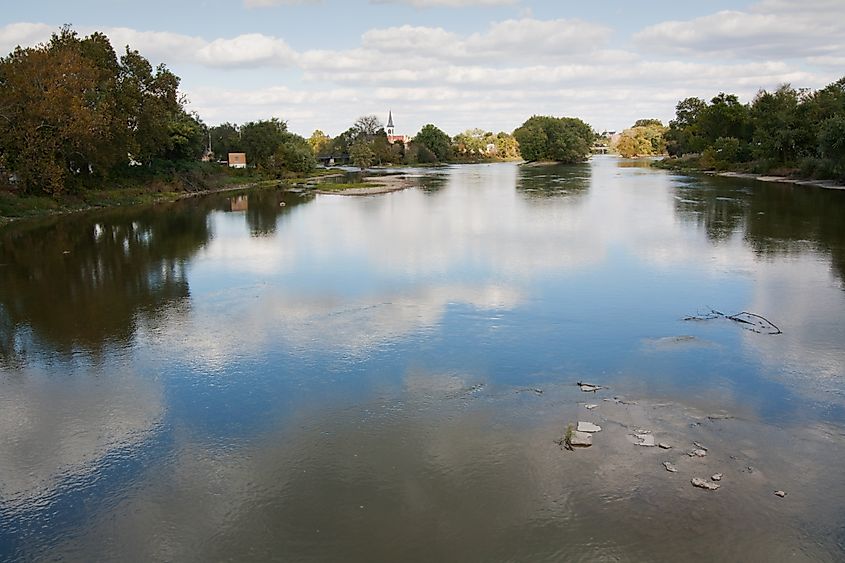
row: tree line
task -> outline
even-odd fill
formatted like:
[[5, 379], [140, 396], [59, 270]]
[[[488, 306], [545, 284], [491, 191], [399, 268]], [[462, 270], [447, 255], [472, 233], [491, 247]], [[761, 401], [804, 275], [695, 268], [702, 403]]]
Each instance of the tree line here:
[[741, 104], [736, 95], [720, 93], [708, 102], [694, 97], [681, 100], [676, 107], [676, 115], [665, 134], [667, 152], [672, 156], [685, 159], [703, 168], [722, 170], [746, 170], [750, 172], [796, 174], [818, 178], [845, 178], [845, 77], [819, 90], [796, 89], [787, 84], [771, 92], [762, 89], [749, 104]]
[[578, 119], [534, 116], [512, 134], [504, 132], [495, 133], [476, 128], [467, 130], [452, 137], [433, 124], [427, 124], [407, 142], [389, 138], [381, 120], [375, 115], [360, 116], [347, 130], [332, 138], [320, 130], [315, 130], [309, 138], [305, 139], [287, 131], [285, 123], [276, 119], [247, 123], [243, 125], [227, 123], [209, 128], [211, 149], [217, 157], [224, 158], [230, 152], [245, 152], [249, 163], [259, 168], [282, 173], [286, 170], [297, 172], [308, 172], [319, 160], [323, 162], [348, 163], [361, 168], [374, 166], [431, 164], [457, 162], [476, 162], [525, 159], [565, 162], [580, 162], [588, 158], [595, 135], [590, 126]]
[[361, 116], [348, 130], [333, 138], [318, 130], [307, 139], [288, 131], [286, 122], [279, 118], [207, 127], [197, 114], [187, 112], [185, 96], [179, 91], [180, 79], [163, 64], [155, 67], [137, 51], [127, 47], [117, 54], [106, 35], [96, 32], [83, 38], [67, 25], [52, 35], [48, 42], [32, 47], [18, 47], [0, 60], [0, 188], [23, 194], [58, 196], [83, 190], [118, 186], [172, 177], [183, 172], [199, 175], [222, 171], [212, 163], [201, 165], [200, 160], [225, 160], [230, 152], [245, 152], [250, 166], [275, 178], [310, 172], [320, 160], [349, 162], [363, 168], [375, 165], [468, 162], [517, 159], [574, 162], [586, 160], [595, 137], [591, 128], [580, 119], [534, 116], [512, 133], [470, 129], [452, 138], [433, 124], [426, 125], [408, 142], [388, 138], [383, 123], [374, 115]]

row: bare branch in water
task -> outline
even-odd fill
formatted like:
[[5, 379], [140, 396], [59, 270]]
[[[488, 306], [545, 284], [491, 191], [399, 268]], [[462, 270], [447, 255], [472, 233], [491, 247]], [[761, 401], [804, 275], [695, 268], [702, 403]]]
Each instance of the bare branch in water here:
[[685, 317], [683, 320], [688, 321], [704, 321], [722, 318], [742, 324], [744, 328], [756, 333], [774, 335], [783, 333], [779, 327], [765, 317], [757, 314], [744, 311], [733, 315], [727, 315], [712, 308], [710, 313]]

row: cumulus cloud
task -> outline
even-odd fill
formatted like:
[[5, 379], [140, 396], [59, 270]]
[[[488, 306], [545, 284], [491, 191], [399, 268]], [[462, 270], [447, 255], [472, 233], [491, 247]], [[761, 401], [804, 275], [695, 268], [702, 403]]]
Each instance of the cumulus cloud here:
[[790, 59], [841, 53], [845, 47], [845, 3], [832, 0], [817, 0], [800, 4], [800, 8], [793, 3], [777, 0], [767, 0], [756, 5], [747, 11], [726, 10], [690, 20], [662, 22], [644, 29], [633, 36], [637, 44], [650, 50], [687, 55]]
[[205, 45], [196, 51], [196, 58], [198, 62], [212, 66], [233, 66], [246, 65], [250, 66], [279, 65], [286, 66], [294, 62], [296, 54], [287, 44], [284, 40], [259, 34], [246, 34], [230, 39], [217, 39]]
[[49, 40], [51, 33], [56, 31], [56, 27], [41, 23], [37, 23], [20, 22], [18, 23], [13, 23], [0, 27], [0, 49], [4, 53], [10, 52], [17, 46], [27, 47]]
[[[143, 31], [125, 27], [88, 28], [82, 27], [77, 29], [80, 35], [86, 35], [98, 30], [108, 36], [116, 52], [120, 54], [127, 46], [140, 52], [153, 62], [180, 63], [192, 63], [210, 67], [229, 67], [288, 66], [294, 64], [297, 54], [283, 39], [256, 33], [239, 35], [231, 38], [218, 38], [210, 41], [201, 37], [171, 32]], [[40, 23], [16, 23], [0, 27], [0, 47], [10, 52], [17, 44], [25, 47], [48, 41], [52, 33], [56, 32], [56, 27]]]
[[464, 36], [449, 32], [442, 28], [422, 27], [406, 25], [398, 27], [375, 29], [365, 32], [362, 38], [362, 47], [383, 53], [402, 52], [444, 60], [472, 60], [487, 59], [502, 62], [541, 57], [556, 57], [574, 55], [596, 50], [597, 46], [605, 44], [613, 32], [610, 28], [578, 20], [557, 19], [553, 20], [537, 20], [530, 17], [517, 20], [508, 20], [492, 24], [487, 31]]

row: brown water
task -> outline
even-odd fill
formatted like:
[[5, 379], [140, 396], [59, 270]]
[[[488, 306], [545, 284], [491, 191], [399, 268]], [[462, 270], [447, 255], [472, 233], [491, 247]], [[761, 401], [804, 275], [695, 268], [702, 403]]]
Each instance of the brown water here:
[[[368, 198], [266, 191], [204, 198], [149, 208], [113, 210], [11, 226], [0, 235], [0, 559], [134, 560], [447, 561], [835, 561], [845, 559], [845, 284], [845, 193], [734, 180], [676, 176], [603, 156], [582, 167], [524, 169], [513, 165], [461, 166], [420, 174], [417, 188]], [[683, 321], [711, 309], [759, 312], [783, 329], [782, 335], [756, 334], [729, 320]], [[555, 443], [578, 419], [602, 425], [591, 448], [568, 452]], [[689, 479], [725, 474], [718, 491], [694, 489]], [[646, 429], [671, 450], [636, 446], [633, 434]], [[579, 391], [579, 379], [609, 386], [596, 394]], [[709, 448], [706, 458], [692, 458], [693, 440]], [[661, 462], [672, 461], [680, 471], [667, 473]]]

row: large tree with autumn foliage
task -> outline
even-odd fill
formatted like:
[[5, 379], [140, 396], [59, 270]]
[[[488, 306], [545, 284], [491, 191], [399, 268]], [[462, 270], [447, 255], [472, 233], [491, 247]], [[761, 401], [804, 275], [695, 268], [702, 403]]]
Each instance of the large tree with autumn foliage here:
[[154, 69], [143, 56], [127, 47], [123, 55], [118, 57], [106, 36], [98, 32], [81, 39], [70, 27], [64, 27], [46, 43], [30, 48], [18, 48], [0, 60], [0, 167], [13, 177], [22, 192], [55, 194], [99, 185], [125, 171], [130, 163], [150, 166], [156, 159], [174, 160], [196, 158], [203, 150], [203, 125], [185, 111], [183, 99], [178, 92], [179, 78], [162, 65]]

